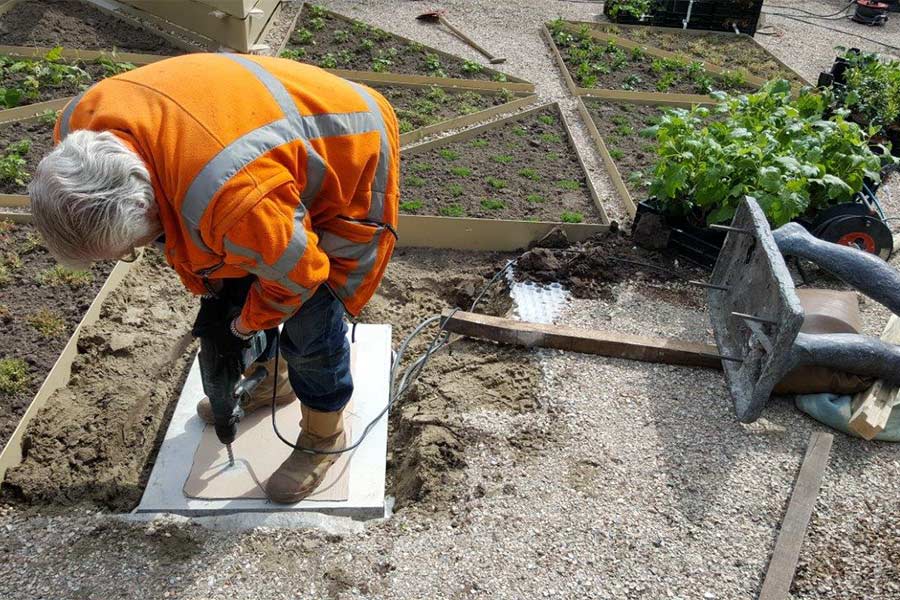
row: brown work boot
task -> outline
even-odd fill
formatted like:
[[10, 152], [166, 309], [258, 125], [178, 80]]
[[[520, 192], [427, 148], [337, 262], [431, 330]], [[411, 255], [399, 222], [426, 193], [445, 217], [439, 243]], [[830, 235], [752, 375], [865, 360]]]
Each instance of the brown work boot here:
[[[276, 383], [274, 377], [275, 358], [263, 363], [269, 374], [253, 391], [247, 400], [241, 405], [246, 415], [258, 409], [270, 407], [272, 402], [273, 384], [276, 392], [275, 403], [279, 406], [293, 402], [296, 398], [289, 380], [287, 364], [283, 358], [279, 358], [278, 371], [278, 380]], [[197, 405], [197, 413], [203, 421], [209, 424], [214, 424], [214, 416], [209, 398], [205, 397]], [[247, 370], [246, 375], [251, 373], [259, 366], [255, 363]]]
[[[306, 497], [317, 488], [327, 471], [339, 458], [340, 454], [312, 454], [295, 449], [281, 466], [275, 471], [266, 484], [266, 492], [270, 500], [279, 503], [295, 503]], [[318, 450], [340, 450], [346, 446], [343, 419], [343, 410], [332, 412], [323, 412], [301, 405], [302, 416], [301, 429], [297, 445]]]

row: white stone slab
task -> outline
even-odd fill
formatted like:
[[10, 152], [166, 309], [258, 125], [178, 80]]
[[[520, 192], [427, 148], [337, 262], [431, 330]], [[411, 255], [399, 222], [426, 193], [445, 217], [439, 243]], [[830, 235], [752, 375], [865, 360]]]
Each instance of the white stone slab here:
[[[291, 505], [282, 505], [255, 499], [203, 500], [186, 498], [183, 491], [204, 426], [195, 411], [196, 404], [203, 396], [199, 365], [196, 358], [183, 389], [139, 506], [133, 511], [139, 514], [166, 513], [190, 516], [206, 516], [242, 513], [298, 513], [317, 512], [361, 518], [380, 518], [384, 516], [385, 463], [387, 441], [387, 415], [380, 419], [360, 446], [351, 453], [349, 498], [345, 501], [304, 501]], [[391, 352], [391, 328], [387, 325], [361, 325], [356, 326], [355, 352], [360, 359], [352, 367], [355, 388], [353, 397], [354, 411], [358, 416], [351, 426], [353, 441], [359, 439], [368, 423], [382, 410], [388, 401]]]

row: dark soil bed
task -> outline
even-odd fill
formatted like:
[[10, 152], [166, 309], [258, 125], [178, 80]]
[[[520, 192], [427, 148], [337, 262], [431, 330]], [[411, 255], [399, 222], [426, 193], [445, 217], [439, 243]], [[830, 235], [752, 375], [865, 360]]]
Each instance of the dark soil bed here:
[[317, 6], [306, 4], [298, 19], [296, 29], [292, 32], [282, 56], [328, 68], [332, 68], [457, 78], [505, 81], [507, 76], [475, 62], [441, 56], [432, 49], [417, 43], [405, 41], [394, 35], [359, 21], [346, 21]]
[[175, 47], [165, 40], [143, 29], [134, 27], [81, 2], [73, 0], [25, 0], [0, 18], [0, 44], [7, 45], [48, 47], [61, 46], [68, 48], [99, 50], [116, 50], [129, 52], [171, 55], [185, 53], [182, 49]]
[[32, 226], [0, 221], [0, 325], [0, 448], [6, 443], [40, 386], [112, 268], [112, 263], [97, 264], [89, 272], [57, 272], [55, 261], [41, 244], [39, 236]]
[[475, 139], [448, 143], [437, 148], [407, 157], [402, 163], [401, 184], [401, 211], [405, 213], [463, 217], [546, 221], [595, 222], [601, 221], [588, 191], [586, 178], [556, 110], [547, 109], [488, 131]]
[[[0, 55], [0, 62], [3, 66], [0, 70], [0, 86], [8, 92], [13, 89], [20, 91], [21, 98], [14, 102], [6, 101], [0, 108], [11, 108], [77, 95], [93, 83], [112, 75], [135, 68], [132, 64], [110, 61], [68, 61], [64, 60], [48, 61], [32, 61]], [[67, 70], [66, 74], [55, 79], [43, 78], [38, 89], [34, 90], [25, 83], [27, 78], [32, 77], [29, 69], [24, 70], [20, 68], [23, 63], [35, 66], [35, 70], [46, 70], [63, 67]]]
[[605, 142], [626, 186], [636, 202], [643, 199], [647, 191], [642, 188], [637, 177], [632, 181], [631, 176], [642, 172], [648, 174], [656, 162], [656, 153], [657, 143], [655, 139], [641, 136], [640, 131], [656, 123], [664, 109], [655, 106], [605, 102], [587, 97], [583, 99], [586, 107]]
[[[8, 172], [5, 168], [0, 170], [0, 192], [4, 193], [21, 194], [26, 194], [26, 186], [41, 159], [53, 149], [53, 133], [55, 118], [55, 114], [51, 113], [37, 120], [18, 122], [0, 126], [0, 164], [12, 163], [11, 154], [15, 153], [24, 160], [24, 164], [20, 164], [17, 170]], [[18, 144], [25, 140], [30, 142], [27, 152], [20, 154], [16, 152]]]
[[767, 51], [757, 45], [748, 37], [734, 35], [686, 33], [651, 30], [645, 27], [629, 28], [606, 24], [596, 24], [592, 26], [596, 31], [613, 34], [638, 43], [683, 55], [690, 60], [699, 60], [730, 69], [744, 69], [752, 75], [766, 79], [782, 78], [798, 84], [805, 84], [800, 76], [783, 66]]
[[691, 59], [662, 59], [651, 56], [639, 49], [627, 49], [611, 41], [607, 42], [591, 38], [586, 31], [572, 32], [557, 23], [551, 25], [553, 38], [570, 74], [577, 85], [587, 88], [664, 93], [698, 94], [702, 95], [717, 90], [733, 92], [755, 92], [755, 87], [746, 83], [746, 74], [741, 71], [732, 71], [725, 75], [717, 75], [705, 71], [701, 62]]
[[389, 101], [395, 110], [399, 121], [400, 133], [405, 133], [449, 119], [481, 111], [510, 101], [516, 98], [510, 93], [480, 93], [471, 91], [461, 92], [450, 92], [437, 87], [425, 88], [412, 88], [395, 86], [373, 85]]

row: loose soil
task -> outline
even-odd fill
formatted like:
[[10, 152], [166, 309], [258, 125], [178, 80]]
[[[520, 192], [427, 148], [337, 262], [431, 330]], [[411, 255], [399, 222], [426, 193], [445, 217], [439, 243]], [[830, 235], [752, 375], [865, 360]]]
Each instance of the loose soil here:
[[573, 80], [581, 87], [658, 93], [707, 94], [715, 90], [731, 92], [751, 92], [756, 90], [755, 86], [744, 83], [742, 74], [736, 72], [733, 79], [704, 71], [701, 64], [695, 61], [659, 59], [640, 51], [624, 48], [611, 41], [594, 40], [587, 35], [562, 29], [551, 34]]
[[[55, 116], [43, 119], [22, 121], [0, 126], [0, 158], [5, 157], [8, 153], [9, 146], [26, 139], [31, 141], [30, 149], [23, 157], [26, 163], [22, 170], [26, 173], [24, 180], [25, 184], [29, 181], [41, 159], [53, 149], [53, 135], [54, 123], [50, 122], [50, 118], [55, 121]], [[22, 185], [11, 179], [4, 179], [0, 173], [0, 193], [26, 194], [26, 185]]]
[[677, 261], [672, 255], [639, 247], [622, 231], [599, 233], [580, 243], [570, 246], [561, 230], [555, 230], [518, 258], [515, 267], [517, 278], [546, 283], [559, 282], [577, 298], [592, 299], [604, 298], [614, 299], [615, 285], [624, 282], [640, 286], [645, 294], [666, 302], [696, 308], [704, 307], [700, 289], [671, 284], [683, 281], [704, 279], [706, 272]]
[[592, 24], [593, 30], [620, 36], [631, 41], [682, 55], [687, 59], [705, 61], [724, 68], [735, 69], [744, 69], [752, 75], [766, 79], [782, 78], [797, 84], [806, 85], [802, 78], [796, 73], [780, 64], [769, 52], [754, 43], [750, 37], [725, 34], [705, 34], [656, 31], [643, 27], [630, 28], [606, 24]]
[[20, 390], [0, 390], [0, 447], [4, 446], [79, 322], [113, 267], [108, 263], [95, 265], [84, 279], [75, 285], [42, 283], [38, 278], [57, 264], [41, 243], [39, 235], [31, 225], [15, 224], [0, 220], [0, 326], [0, 360], [17, 359], [24, 361], [27, 377]]
[[423, 88], [414, 88], [395, 86], [373, 85], [388, 100], [396, 111], [399, 122], [400, 134], [405, 133], [459, 116], [475, 113], [513, 100], [516, 97], [509, 93], [480, 93], [472, 91], [461, 92], [447, 91], [437, 87]]
[[487, 131], [476, 139], [449, 143], [422, 153], [407, 157], [401, 166], [402, 213], [540, 221], [581, 220], [595, 223], [601, 221], [588, 190], [586, 176], [578, 161], [576, 150], [571, 145], [557, 110], [547, 109]]
[[[177, 276], [156, 251], [146, 251], [144, 258], [105, 301], [100, 320], [81, 334], [69, 385], [55, 393], [30, 424], [23, 439], [23, 464], [9, 471], [3, 486], [9, 496], [27, 504], [88, 505], [119, 511], [131, 510], [139, 500], [167, 424], [192, 361], [194, 342], [189, 333], [197, 303], [181, 286]], [[34, 342], [21, 347], [35, 347]]]
[[359, 21], [346, 21], [323, 9], [306, 4], [281, 56], [315, 64], [321, 67], [455, 78], [506, 81], [506, 75], [476, 63], [453, 57], [449, 58], [439, 54], [432, 48], [413, 42], [407, 41], [387, 32]]
[[622, 103], [611, 103], [585, 97], [583, 100], [587, 109], [605, 142], [625, 184], [635, 202], [645, 199], [647, 192], [638, 179], [630, 176], [640, 174], [649, 175], [657, 160], [656, 150], [657, 144], [655, 138], [641, 136], [640, 131], [656, 123], [662, 114], [663, 108], [654, 106]]
[[182, 49], [175, 47], [165, 40], [141, 28], [134, 27], [81, 2], [73, 0], [25, 0], [0, 18], [0, 44], [8, 45], [48, 47], [62, 46], [66, 48], [101, 50], [116, 50], [128, 52], [171, 55], [185, 53]]
[[[17, 106], [22, 106], [77, 95], [92, 84], [111, 75], [108, 69], [97, 61], [71, 61], [61, 60], [53, 62], [75, 66], [84, 71], [84, 76], [79, 75], [77, 79], [67, 79], [57, 84], [42, 84], [34, 96], [24, 96]], [[15, 71], [10, 68], [16, 61], [27, 62], [17, 57], [0, 55], [0, 60], [5, 65], [0, 76], [0, 86], [5, 89], [15, 88], [21, 90], [25, 74], [21, 71]], [[122, 70], [129, 70], [133, 65], [118, 63]]]

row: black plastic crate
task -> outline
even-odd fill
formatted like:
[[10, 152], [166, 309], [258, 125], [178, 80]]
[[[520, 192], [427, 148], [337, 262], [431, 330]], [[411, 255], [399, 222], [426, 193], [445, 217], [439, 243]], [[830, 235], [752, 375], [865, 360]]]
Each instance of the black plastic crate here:
[[764, 0], [693, 0], [656, 0], [650, 14], [643, 19], [622, 12], [612, 18], [609, 13], [611, 6], [607, 1], [604, 6], [604, 13], [610, 20], [625, 24], [640, 24], [664, 27], [683, 28], [686, 20], [688, 29], [734, 32], [738, 31], [752, 36], [756, 32]]

